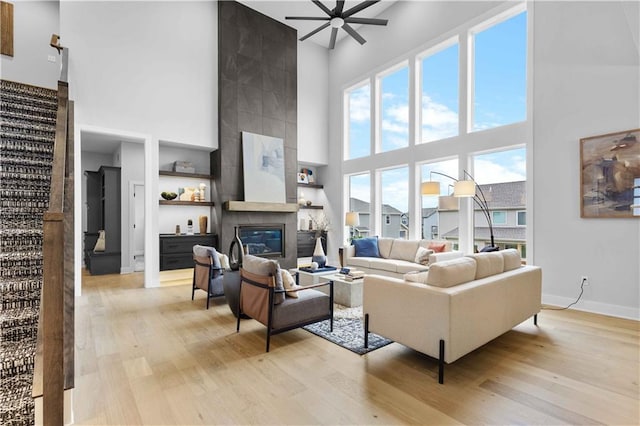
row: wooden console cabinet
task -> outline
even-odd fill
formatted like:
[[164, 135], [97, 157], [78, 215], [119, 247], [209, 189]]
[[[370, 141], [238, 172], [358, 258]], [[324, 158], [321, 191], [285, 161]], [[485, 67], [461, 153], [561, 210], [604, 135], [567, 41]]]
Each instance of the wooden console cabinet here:
[[193, 246], [198, 245], [211, 246], [217, 249], [218, 241], [217, 235], [213, 234], [176, 235], [174, 234], [160, 234], [160, 271], [189, 268], [193, 268]]
[[[311, 257], [313, 254], [316, 242], [316, 230], [310, 231], [297, 231], [297, 257]], [[321, 232], [323, 249], [327, 254], [327, 235], [326, 231]]]

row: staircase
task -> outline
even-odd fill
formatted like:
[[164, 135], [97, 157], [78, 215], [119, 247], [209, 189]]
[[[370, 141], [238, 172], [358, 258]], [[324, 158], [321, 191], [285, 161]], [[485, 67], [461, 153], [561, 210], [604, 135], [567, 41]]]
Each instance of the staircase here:
[[32, 397], [32, 389], [42, 282], [42, 258], [43, 214], [48, 208], [57, 108], [57, 91], [1, 80], [0, 86], [0, 309], [0, 425], [30, 425], [34, 423], [34, 401]]

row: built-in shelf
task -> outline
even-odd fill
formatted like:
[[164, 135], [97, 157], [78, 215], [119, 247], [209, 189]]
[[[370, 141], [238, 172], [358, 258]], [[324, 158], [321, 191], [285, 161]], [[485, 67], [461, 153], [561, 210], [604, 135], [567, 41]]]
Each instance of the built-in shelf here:
[[182, 177], [187, 178], [191, 178], [206, 179], [211, 180], [215, 178], [211, 175], [205, 174], [191, 173], [175, 172], [173, 171], [159, 170], [159, 175], [164, 176]]
[[259, 202], [233, 201], [225, 201], [224, 206], [225, 210], [230, 211], [259, 212], [283, 212], [288, 213], [293, 212], [297, 212], [299, 206], [295, 203], [281, 203]]
[[321, 184], [309, 183], [311, 184], [298, 183], [297, 186], [301, 188], [310, 188], [323, 189], [323, 185]]
[[305, 206], [301, 205], [298, 207], [301, 209], [323, 209], [323, 206], [319, 205], [309, 205], [311, 206], [303, 205]]
[[159, 200], [159, 204], [162, 205], [166, 205], [187, 206], [204, 206], [211, 207], [215, 205], [213, 202], [208, 202], [188, 201], [184, 201], [164, 200]]

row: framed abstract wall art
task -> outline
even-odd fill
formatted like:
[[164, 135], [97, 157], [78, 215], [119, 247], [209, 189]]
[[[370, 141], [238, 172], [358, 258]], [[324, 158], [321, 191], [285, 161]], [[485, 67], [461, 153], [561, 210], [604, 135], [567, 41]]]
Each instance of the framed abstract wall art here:
[[285, 177], [284, 144], [283, 139], [246, 132], [242, 132], [243, 168], [244, 187], [245, 201], [258, 202], [286, 203]]
[[640, 217], [640, 129], [631, 130], [580, 139], [580, 158], [581, 218], [629, 218]]

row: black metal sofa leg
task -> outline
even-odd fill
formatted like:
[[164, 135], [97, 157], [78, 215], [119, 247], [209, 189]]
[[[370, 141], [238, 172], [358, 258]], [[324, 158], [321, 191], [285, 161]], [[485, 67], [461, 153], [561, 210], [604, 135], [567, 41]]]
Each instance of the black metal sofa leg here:
[[444, 367], [445, 341], [441, 339], [439, 342], [439, 350], [438, 371], [438, 380], [439, 384], [443, 384], [444, 382]]
[[537, 320], [537, 314], [534, 314], [533, 319], [534, 325], [536, 326], [538, 325]]

